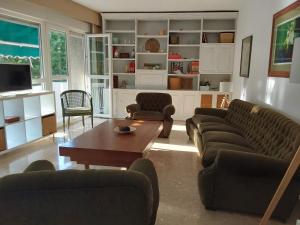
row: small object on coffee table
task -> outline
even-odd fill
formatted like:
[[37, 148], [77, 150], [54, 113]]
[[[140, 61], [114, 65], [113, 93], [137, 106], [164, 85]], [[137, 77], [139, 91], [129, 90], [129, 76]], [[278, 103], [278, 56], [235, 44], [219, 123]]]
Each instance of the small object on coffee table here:
[[127, 126], [118, 126], [114, 128], [114, 131], [120, 134], [125, 134], [132, 133], [137, 130], [136, 129], [135, 127]]

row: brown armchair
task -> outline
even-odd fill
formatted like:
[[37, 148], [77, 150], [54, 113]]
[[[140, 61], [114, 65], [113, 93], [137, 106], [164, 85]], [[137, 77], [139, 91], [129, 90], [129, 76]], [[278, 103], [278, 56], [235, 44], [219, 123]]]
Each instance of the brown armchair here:
[[172, 103], [172, 98], [170, 94], [164, 93], [139, 93], [136, 97], [137, 104], [132, 104], [127, 106], [126, 109], [129, 114], [129, 119], [140, 120], [147, 120], [149, 121], [154, 120], [163, 121], [163, 129], [159, 137], [168, 138], [170, 134], [172, 128], [173, 120], [171, 116], [175, 113], [175, 109]]

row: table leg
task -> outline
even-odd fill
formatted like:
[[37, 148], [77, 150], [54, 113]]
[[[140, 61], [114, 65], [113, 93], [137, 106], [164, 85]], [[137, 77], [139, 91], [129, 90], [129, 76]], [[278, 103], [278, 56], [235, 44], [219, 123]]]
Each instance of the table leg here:
[[90, 165], [89, 164], [85, 164], [85, 169], [90, 169]]

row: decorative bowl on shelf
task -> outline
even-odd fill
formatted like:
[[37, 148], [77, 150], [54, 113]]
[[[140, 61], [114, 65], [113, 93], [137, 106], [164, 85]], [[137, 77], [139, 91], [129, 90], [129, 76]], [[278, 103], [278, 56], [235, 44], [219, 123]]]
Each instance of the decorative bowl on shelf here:
[[145, 44], [145, 47], [146, 51], [152, 52], [155, 53], [159, 52], [160, 48], [160, 44], [158, 40], [154, 38], [151, 38], [147, 40]]

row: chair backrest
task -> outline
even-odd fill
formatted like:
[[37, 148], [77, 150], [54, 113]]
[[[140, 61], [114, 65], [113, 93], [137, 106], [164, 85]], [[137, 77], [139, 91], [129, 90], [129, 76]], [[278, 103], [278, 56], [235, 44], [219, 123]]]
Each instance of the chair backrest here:
[[170, 94], [164, 93], [150, 93], [143, 92], [145, 93], [139, 93], [136, 97], [136, 101], [140, 106], [142, 111], [159, 111], [161, 112], [166, 105], [172, 104], [172, 98]]
[[64, 108], [71, 107], [69, 108], [76, 107], [91, 107], [91, 95], [88, 93], [82, 90], [69, 90], [62, 92], [60, 95], [62, 103], [62, 107]]
[[10, 175], [0, 179], [0, 217], [1, 224], [9, 225], [32, 224], [39, 224], [56, 225], [61, 224], [68, 225], [107, 224], [122, 225], [126, 224], [135, 225], [149, 225], [152, 217], [153, 198], [152, 187], [149, 180], [143, 174], [132, 171], [110, 170], [87, 170], [83, 171], [75, 170], [66, 170], [64, 171], [41, 171]]
[[225, 119], [235, 126], [240, 128], [243, 131], [247, 129], [251, 114], [251, 112], [255, 106], [255, 104], [237, 99], [235, 99], [230, 103]]

